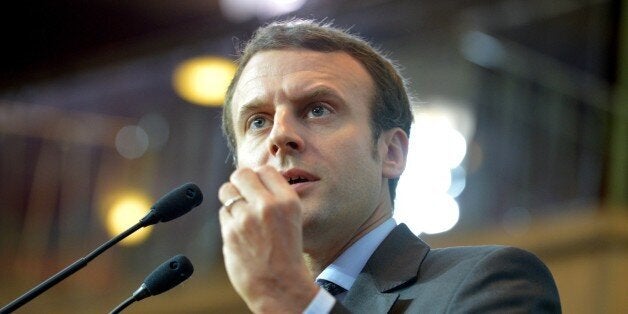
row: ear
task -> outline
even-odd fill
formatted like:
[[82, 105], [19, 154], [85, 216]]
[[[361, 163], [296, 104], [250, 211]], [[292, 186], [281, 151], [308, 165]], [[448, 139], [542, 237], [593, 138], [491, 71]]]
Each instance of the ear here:
[[391, 179], [398, 178], [403, 172], [405, 168], [407, 159], [409, 141], [406, 132], [399, 128], [394, 128], [384, 131], [381, 135], [379, 140], [380, 156], [382, 164], [382, 175], [384, 178]]

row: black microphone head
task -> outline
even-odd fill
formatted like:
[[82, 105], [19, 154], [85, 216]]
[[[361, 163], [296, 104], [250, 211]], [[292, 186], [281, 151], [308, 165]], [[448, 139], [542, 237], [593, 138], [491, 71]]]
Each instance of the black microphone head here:
[[157, 295], [166, 291], [176, 286], [190, 277], [194, 269], [192, 264], [186, 256], [182, 255], [176, 255], [162, 264], [157, 268], [148, 276], [144, 280], [143, 285], [148, 291], [151, 296]]
[[203, 199], [203, 195], [198, 186], [193, 183], [187, 183], [171, 191], [158, 200], [151, 208], [151, 210], [145, 218], [150, 225], [158, 222], [166, 222], [182, 216], [201, 203]]

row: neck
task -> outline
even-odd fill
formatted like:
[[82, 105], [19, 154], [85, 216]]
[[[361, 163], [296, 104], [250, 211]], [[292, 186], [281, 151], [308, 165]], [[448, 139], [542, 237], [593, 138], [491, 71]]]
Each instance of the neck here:
[[[379, 213], [376, 211], [365, 223], [361, 225], [357, 232], [352, 235], [348, 240], [337, 244], [336, 247], [328, 247], [325, 249], [317, 250], [309, 252], [304, 252], [303, 254], [306, 264], [312, 275], [314, 277], [318, 276], [322, 271], [332, 263], [346, 250], [357, 241], [365, 235], [387, 220], [392, 217], [392, 212], [388, 211], [384, 213]], [[329, 252], [334, 252], [333, 254], [329, 254]]]

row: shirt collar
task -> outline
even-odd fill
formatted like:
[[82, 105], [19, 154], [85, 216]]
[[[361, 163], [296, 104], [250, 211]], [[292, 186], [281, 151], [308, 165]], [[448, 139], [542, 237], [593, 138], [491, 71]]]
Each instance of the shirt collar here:
[[337, 259], [324, 269], [316, 279], [323, 279], [328, 280], [348, 290], [350, 289], [359, 274], [372, 254], [379, 245], [394, 228], [397, 224], [393, 218], [390, 218], [384, 222], [358, 240], [340, 255]]

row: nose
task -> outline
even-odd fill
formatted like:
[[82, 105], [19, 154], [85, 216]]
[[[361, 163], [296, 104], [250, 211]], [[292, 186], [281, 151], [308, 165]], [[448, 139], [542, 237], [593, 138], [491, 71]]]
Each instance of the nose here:
[[298, 120], [291, 115], [290, 112], [284, 111], [277, 111], [275, 114], [273, 126], [269, 138], [269, 148], [270, 152], [273, 156], [291, 154], [302, 151], [304, 148], [304, 142], [302, 137], [300, 136]]

